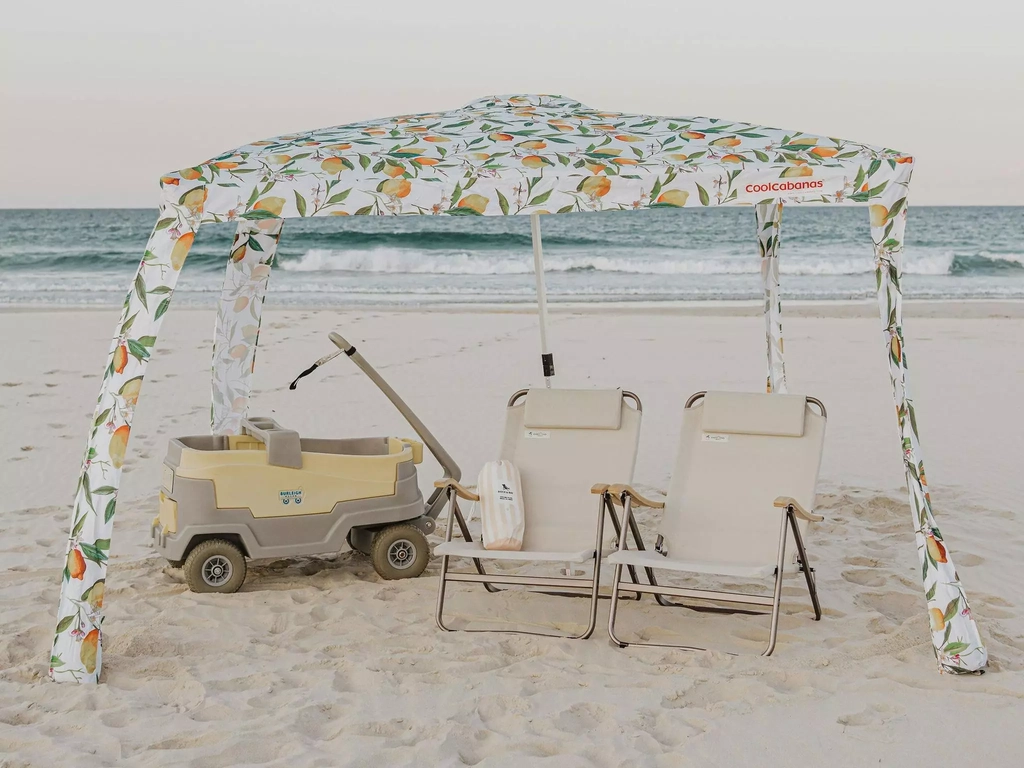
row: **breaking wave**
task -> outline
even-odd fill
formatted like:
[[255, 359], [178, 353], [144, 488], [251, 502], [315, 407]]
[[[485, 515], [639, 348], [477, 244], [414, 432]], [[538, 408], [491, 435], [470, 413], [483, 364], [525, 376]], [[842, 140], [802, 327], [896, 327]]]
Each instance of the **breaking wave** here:
[[[335, 272], [426, 275], [512, 275], [533, 273], [533, 264], [530, 256], [477, 255], [466, 252], [442, 253], [407, 249], [374, 248], [363, 250], [309, 249], [298, 259], [281, 259], [279, 266], [289, 272]], [[684, 257], [655, 259], [638, 256], [561, 255], [556, 252], [545, 256], [545, 270], [552, 272], [596, 272], [647, 275], [728, 275], [757, 274], [760, 268], [757, 257], [718, 256], [702, 258], [692, 253]], [[1024, 255], [983, 253], [967, 255], [948, 253], [908, 258], [904, 265], [904, 273], [923, 275], [948, 275], [993, 274], [1024, 269]], [[875, 271], [872, 257], [783, 255], [780, 259], [780, 270], [784, 275], [829, 276], [865, 274]]]

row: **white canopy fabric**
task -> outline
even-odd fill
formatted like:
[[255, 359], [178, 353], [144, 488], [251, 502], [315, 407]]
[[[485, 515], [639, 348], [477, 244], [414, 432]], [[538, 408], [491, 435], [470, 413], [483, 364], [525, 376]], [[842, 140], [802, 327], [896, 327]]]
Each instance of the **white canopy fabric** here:
[[102, 620], [107, 561], [121, 471], [145, 371], [178, 276], [201, 223], [232, 221], [238, 224], [218, 312], [214, 354], [212, 428], [217, 433], [235, 433], [247, 408], [264, 296], [284, 218], [335, 215], [509, 215], [742, 205], [754, 207], [765, 297], [768, 391], [786, 391], [778, 271], [782, 205], [856, 203], [869, 205], [883, 339], [892, 384], [933, 645], [942, 671], [972, 672], [984, 669], [988, 658], [947, 547], [933, 517], [909, 384], [902, 326], [902, 266], [907, 197], [914, 159], [905, 153], [833, 138], [702, 117], [671, 118], [598, 111], [563, 97], [526, 95], [484, 98], [452, 112], [400, 116], [253, 142], [200, 164], [163, 176], [160, 214], [127, 295], [112, 343], [75, 497], [50, 668], [54, 681], [97, 682], [102, 668]]
[[593, 110], [572, 100], [554, 96], [487, 97], [450, 112], [400, 116], [257, 141], [161, 178], [164, 207], [172, 213], [201, 202], [200, 222], [283, 217], [408, 214], [491, 215], [744, 204], [780, 198], [795, 202], [865, 202], [880, 195], [914, 159], [897, 151], [834, 138], [703, 117], [669, 118]]

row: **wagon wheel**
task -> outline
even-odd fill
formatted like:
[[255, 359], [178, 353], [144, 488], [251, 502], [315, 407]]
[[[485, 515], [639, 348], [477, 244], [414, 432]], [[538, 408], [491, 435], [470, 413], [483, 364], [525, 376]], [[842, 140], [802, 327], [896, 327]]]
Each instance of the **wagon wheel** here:
[[417, 577], [426, 569], [430, 556], [429, 545], [423, 533], [416, 527], [410, 524], [398, 524], [387, 527], [376, 533], [374, 537], [370, 555], [375, 570], [384, 579], [391, 580]]
[[245, 579], [247, 567], [245, 557], [237, 546], [225, 540], [213, 539], [202, 542], [191, 551], [185, 561], [183, 570], [187, 584], [192, 591], [202, 593], [234, 593], [241, 587]]

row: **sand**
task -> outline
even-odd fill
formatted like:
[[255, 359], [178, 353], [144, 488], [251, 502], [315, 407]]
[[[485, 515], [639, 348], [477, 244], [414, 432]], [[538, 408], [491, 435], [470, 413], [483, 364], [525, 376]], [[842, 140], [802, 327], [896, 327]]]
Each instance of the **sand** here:
[[[1024, 329], [1021, 305], [973, 304], [908, 304], [906, 334], [919, 423], [936, 512], [992, 656], [989, 674], [969, 677], [939, 676], [931, 653], [879, 327], [870, 305], [795, 306], [784, 318], [790, 390], [820, 396], [831, 413], [817, 507], [828, 519], [811, 529], [808, 543], [826, 616], [816, 624], [798, 581], [788, 585], [778, 648], [774, 657], [612, 647], [605, 634], [606, 602], [592, 640], [572, 641], [508, 634], [440, 633], [433, 624], [437, 563], [419, 579], [384, 583], [363, 556], [352, 553], [254, 564], [241, 593], [197, 596], [149, 547], [149, 531], [167, 438], [207, 430], [212, 312], [172, 309], [147, 377], [129, 448], [108, 573], [103, 684], [94, 688], [54, 684], [45, 679], [71, 496], [116, 311], [0, 311], [0, 766], [380, 766], [473, 765], [502, 766], [1019, 765], [1019, 725], [1024, 695], [1024, 530], [1019, 512], [1024, 416], [1016, 398], [1024, 367], [1016, 347]], [[536, 317], [517, 311], [291, 311], [267, 309], [252, 412], [270, 415], [310, 436], [408, 435], [410, 431], [383, 396], [343, 358], [288, 393], [287, 382], [330, 347], [326, 331], [342, 330], [408, 400], [472, 478], [498, 446], [504, 402], [512, 390], [540, 383]], [[758, 390], [763, 380], [763, 324], [753, 307], [555, 311], [550, 332], [561, 386], [622, 386], [640, 393], [646, 410], [636, 484], [653, 495], [666, 489], [683, 401], [693, 391], [709, 388]], [[658, 607], [649, 599], [621, 610], [624, 631], [750, 653], [767, 637], [766, 617], [711, 616]], [[449, 607], [465, 617], [515, 617], [565, 629], [576, 628], [587, 610], [583, 601], [525, 594], [494, 596], [455, 585]], [[429, 458], [419, 472], [425, 489], [438, 471]], [[645, 513], [642, 528], [653, 532], [657, 517]]]

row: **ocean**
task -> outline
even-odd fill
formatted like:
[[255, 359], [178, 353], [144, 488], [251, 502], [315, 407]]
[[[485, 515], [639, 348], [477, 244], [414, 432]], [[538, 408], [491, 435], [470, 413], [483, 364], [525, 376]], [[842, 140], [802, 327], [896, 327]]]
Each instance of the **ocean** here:
[[[531, 302], [535, 295], [528, 217], [409, 217], [338, 217], [286, 221], [267, 300], [275, 305], [323, 307]], [[547, 285], [551, 302], [741, 300], [760, 299], [759, 273], [753, 211], [748, 208], [625, 211], [543, 217], [542, 223]], [[154, 210], [0, 210], [0, 305], [120, 305], [156, 217]], [[919, 207], [911, 209], [907, 232], [904, 290], [908, 298], [949, 299], [1024, 299], [1024, 207]], [[790, 207], [785, 210], [780, 254], [783, 300], [852, 300], [874, 296], [873, 263], [866, 209], [860, 207]], [[177, 305], [212, 306], [220, 287], [234, 226], [204, 225], [183, 270], [174, 299]]]

